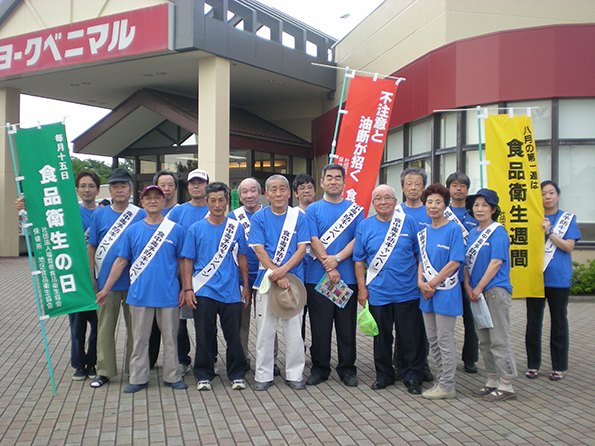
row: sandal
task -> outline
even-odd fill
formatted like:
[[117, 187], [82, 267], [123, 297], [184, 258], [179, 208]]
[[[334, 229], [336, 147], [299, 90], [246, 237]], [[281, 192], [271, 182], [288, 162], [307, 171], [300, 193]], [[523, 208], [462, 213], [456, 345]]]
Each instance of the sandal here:
[[489, 401], [497, 401], [516, 400], [517, 396], [515, 392], [511, 392], [495, 389], [497, 390], [495, 390], [488, 394], [483, 396], [483, 399]]
[[552, 372], [549, 377], [550, 380], [553, 381], [558, 381], [563, 379], [565, 374], [565, 372], [556, 371], [552, 371]]
[[472, 392], [472, 396], [475, 397], [482, 397], [489, 394], [494, 391], [497, 390], [497, 387], [491, 387], [485, 386], [477, 390], [473, 390]]
[[105, 376], [101, 375], [98, 375], [95, 379], [91, 381], [90, 386], [93, 388], [98, 388], [109, 382], [109, 378]]
[[525, 374], [525, 376], [529, 379], [534, 379], [538, 377], [538, 370], [534, 369], [528, 369]]

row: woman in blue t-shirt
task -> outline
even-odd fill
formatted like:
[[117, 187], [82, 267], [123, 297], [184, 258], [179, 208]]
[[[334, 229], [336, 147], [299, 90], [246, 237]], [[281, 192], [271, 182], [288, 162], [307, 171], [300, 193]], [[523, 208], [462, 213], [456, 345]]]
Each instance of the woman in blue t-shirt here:
[[444, 217], [444, 212], [450, 201], [450, 192], [443, 186], [437, 183], [428, 187], [423, 193], [421, 199], [431, 220], [432, 224], [418, 233], [420, 260], [418, 272], [418, 285], [423, 295], [419, 305], [423, 316], [432, 359], [437, 368], [437, 382], [434, 387], [423, 392], [422, 397], [429, 399], [445, 399], [456, 398], [455, 382], [456, 362], [455, 329], [457, 316], [462, 315], [463, 310], [458, 272], [459, 266], [464, 260], [464, 243], [460, 226]]
[[464, 269], [466, 294], [471, 302], [478, 302], [483, 294], [489, 309], [494, 328], [480, 328], [476, 325], [479, 347], [483, 357], [487, 374], [487, 382], [481, 389], [473, 391], [473, 395], [491, 401], [517, 399], [511, 381], [518, 375], [510, 337], [510, 312], [512, 288], [510, 278], [509, 238], [506, 229], [495, 221], [500, 213], [498, 194], [494, 190], [480, 189], [476, 195], [467, 197], [466, 204], [468, 210], [478, 223], [478, 227], [470, 231], [467, 243], [466, 264]]
[[575, 242], [582, 237], [574, 215], [558, 209], [558, 202], [560, 198], [560, 190], [557, 184], [549, 180], [541, 183], [542, 195], [545, 217], [542, 223], [546, 240], [544, 268], [545, 299], [539, 298], [526, 298], [527, 309], [526, 346], [528, 365], [526, 377], [534, 380], [538, 375], [538, 371], [541, 364], [541, 338], [545, 301], [547, 300], [551, 317], [551, 330], [550, 347], [552, 370], [549, 379], [555, 381], [562, 380], [568, 366], [569, 335], [568, 331], [567, 308], [573, 269], [571, 253], [575, 246]]

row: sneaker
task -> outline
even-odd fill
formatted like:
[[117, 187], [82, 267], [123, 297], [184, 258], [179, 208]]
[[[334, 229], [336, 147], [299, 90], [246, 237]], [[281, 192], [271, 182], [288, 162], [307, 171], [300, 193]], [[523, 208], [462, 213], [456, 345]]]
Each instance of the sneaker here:
[[247, 388], [245, 387], [247, 387], [245, 382], [244, 379], [237, 379], [232, 382], [232, 390], [242, 390]]
[[72, 380], [75, 381], [82, 381], [86, 379], [87, 375], [85, 369], [76, 369], [72, 377]]
[[97, 377], [96, 368], [95, 366], [87, 366], [86, 371], [86, 372], [88, 378], [93, 380], [94, 379]]
[[214, 373], [215, 375], [219, 375], [219, 370], [217, 366], [215, 364], [214, 367]]
[[442, 389], [439, 385], [434, 387], [423, 392], [422, 395], [423, 398], [435, 400], [438, 399], [452, 399], [456, 398], [456, 390], [451, 392], [447, 392]]
[[202, 380], [197, 382], [197, 390], [202, 391], [210, 391], [212, 387], [211, 386], [211, 382], [207, 380]]
[[192, 369], [191, 365], [187, 364], [189, 365], [184, 364], [180, 364], [180, 368], [182, 375], [182, 377], [189, 373]]

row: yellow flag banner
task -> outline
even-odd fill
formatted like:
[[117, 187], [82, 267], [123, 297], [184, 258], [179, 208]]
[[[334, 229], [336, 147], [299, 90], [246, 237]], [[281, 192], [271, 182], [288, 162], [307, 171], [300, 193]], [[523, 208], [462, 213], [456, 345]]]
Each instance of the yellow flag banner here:
[[513, 288], [513, 298], [528, 297], [544, 297], [543, 273], [544, 239], [541, 223], [544, 217], [535, 144], [531, 117], [525, 116], [491, 115], [485, 120], [488, 187], [496, 191], [500, 199], [501, 214], [499, 220], [506, 228], [510, 237], [511, 281]]

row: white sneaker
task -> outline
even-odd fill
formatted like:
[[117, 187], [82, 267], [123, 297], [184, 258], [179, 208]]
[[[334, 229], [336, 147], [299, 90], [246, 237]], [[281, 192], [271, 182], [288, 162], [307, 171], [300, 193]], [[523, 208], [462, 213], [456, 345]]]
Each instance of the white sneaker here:
[[232, 382], [232, 390], [242, 390], [247, 388], [245, 387], [247, 387], [245, 382], [244, 379], [237, 379]]
[[219, 375], [219, 370], [217, 366], [215, 364], [214, 367], [214, 373], [215, 375]]
[[181, 364], [179, 364], [182, 375], [183, 376], [184, 376], [189, 373], [192, 369], [191, 365]]
[[434, 387], [423, 392], [422, 395], [423, 398], [435, 400], [436, 399], [452, 399], [456, 398], [456, 391], [448, 392], [444, 391], [439, 385]]
[[211, 389], [211, 382], [207, 380], [202, 380], [197, 383], [197, 390], [202, 391], [210, 391]]

